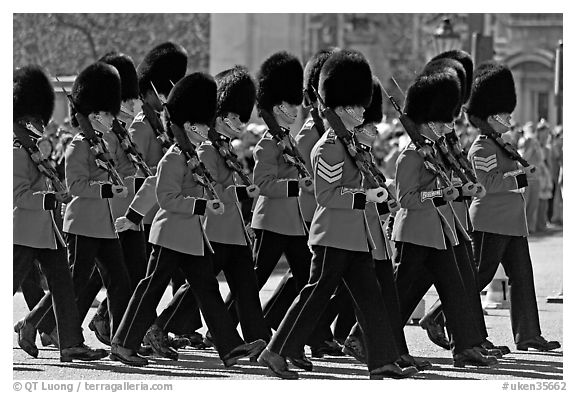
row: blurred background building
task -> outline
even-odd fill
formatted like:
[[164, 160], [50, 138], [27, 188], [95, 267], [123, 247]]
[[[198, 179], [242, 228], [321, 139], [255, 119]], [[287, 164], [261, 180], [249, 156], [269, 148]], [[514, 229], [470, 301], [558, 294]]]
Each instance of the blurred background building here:
[[[298, 55], [304, 63], [318, 49], [335, 46], [358, 49], [366, 55], [386, 89], [402, 102], [402, 94], [391, 80], [393, 76], [402, 90], [406, 88], [428, 59], [443, 49], [460, 48], [473, 54], [476, 62], [492, 58], [510, 65], [516, 79], [518, 103], [514, 118], [518, 123], [535, 122], [544, 117], [551, 124], [561, 124], [562, 83], [556, 65], [558, 43], [562, 38], [563, 14], [366, 14], [351, 14], [14, 14], [13, 54], [15, 67], [31, 63], [41, 64], [54, 76], [63, 76], [57, 86], [71, 87], [75, 74], [108, 51], [117, 50], [130, 54], [138, 64], [150, 48], [166, 40], [173, 40], [183, 45], [189, 52], [189, 71], [208, 71], [214, 74], [235, 64], [244, 64], [254, 73], [263, 60], [275, 51], [286, 50]], [[60, 124], [66, 116], [65, 99], [59, 90], [55, 120]], [[386, 106], [386, 114], [394, 116], [392, 108]]]

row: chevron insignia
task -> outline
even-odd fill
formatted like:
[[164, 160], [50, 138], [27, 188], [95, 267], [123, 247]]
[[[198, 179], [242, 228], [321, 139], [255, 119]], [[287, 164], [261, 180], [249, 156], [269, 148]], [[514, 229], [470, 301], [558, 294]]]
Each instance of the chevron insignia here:
[[344, 161], [341, 162], [334, 165], [329, 164], [321, 158], [320, 158], [318, 162], [316, 171], [318, 175], [328, 183], [333, 183], [338, 180], [342, 178], [342, 176]]
[[474, 165], [475, 169], [480, 170], [487, 172], [491, 171], [497, 167], [497, 161], [496, 154], [494, 154], [487, 157], [474, 156]]

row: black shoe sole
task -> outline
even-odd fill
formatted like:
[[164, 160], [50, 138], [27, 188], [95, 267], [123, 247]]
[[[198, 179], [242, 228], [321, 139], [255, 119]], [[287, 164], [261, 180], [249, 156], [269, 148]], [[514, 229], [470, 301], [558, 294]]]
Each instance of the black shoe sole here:
[[278, 372], [273, 369], [266, 361], [258, 359], [258, 363], [262, 366], [266, 367], [267, 369], [267, 375], [287, 380], [295, 380], [299, 379], [299, 376], [297, 372], [294, 372], [294, 374], [284, 375], [284, 376]]
[[308, 365], [298, 361], [298, 360], [288, 357], [287, 360], [289, 360], [292, 365], [300, 369], [307, 371], [313, 371], [313, 364]]
[[96, 357], [90, 356], [84, 357], [83, 355], [75, 356], [76, 355], [69, 356], [65, 356], [61, 355], [60, 358], [60, 362], [72, 362], [73, 360], [84, 361], [95, 361], [100, 360], [108, 356], [108, 353], [105, 353], [101, 356], [94, 356]]
[[466, 366], [479, 367], [489, 368], [498, 365], [498, 363], [488, 364], [472, 360], [464, 360], [460, 361], [453, 361], [453, 366], [459, 368], [465, 368]]
[[92, 321], [91, 321], [88, 326], [91, 331], [93, 331], [96, 337], [99, 341], [105, 345], [110, 346], [111, 346], [110, 340], [111, 339], [107, 338], [101, 334], [100, 333]]
[[124, 364], [129, 366], [138, 367], [143, 367], [149, 364], [147, 363], [133, 362], [129, 361], [122, 357], [116, 354], [112, 353], [109, 356], [110, 359], [114, 361], [119, 361]]
[[527, 344], [529, 345], [517, 345], [517, 350], [523, 351], [527, 351], [531, 348], [536, 350], [537, 351], [542, 352], [546, 352], [561, 348], [561, 346], [560, 345], [551, 347], [545, 347], [547, 348], [537, 345], [533, 345]]
[[344, 347], [342, 351], [345, 355], [348, 355], [354, 358], [361, 363], [366, 364], [366, 359], [364, 358], [362, 358], [356, 354], [356, 352], [351, 350], [346, 347]]

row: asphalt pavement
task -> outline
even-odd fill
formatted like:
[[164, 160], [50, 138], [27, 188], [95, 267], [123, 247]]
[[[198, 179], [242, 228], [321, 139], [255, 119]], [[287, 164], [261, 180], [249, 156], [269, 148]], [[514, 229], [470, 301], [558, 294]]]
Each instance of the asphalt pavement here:
[[[38, 337], [37, 342], [40, 352], [38, 359], [32, 358], [19, 348], [15, 333], [13, 339], [13, 380], [94, 380], [219, 379], [270, 379], [265, 368], [242, 359], [236, 367], [225, 368], [214, 350], [180, 350], [179, 361], [157, 358], [152, 358], [148, 366], [140, 368], [129, 367], [106, 358], [97, 362], [60, 363], [58, 349], [42, 347]], [[462, 379], [503, 380], [523, 379], [544, 380], [563, 380], [563, 348], [547, 353], [517, 351], [514, 346], [509, 317], [509, 310], [488, 310], [486, 322], [490, 339], [496, 344], [509, 346], [513, 352], [501, 359], [497, 368], [468, 368], [461, 369], [453, 367], [450, 352], [437, 347], [429, 341], [424, 330], [417, 326], [406, 325], [405, 333], [411, 355], [424, 358], [434, 363], [434, 368], [416, 375], [413, 379], [438, 380], [458, 380]], [[544, 235], [530, 237], [530, 243], [541, 326], [544, 338], [563, 342], [563, 304], [547, 303], [546, 298], [562, 291], [563, 234], [560, 229]], [[367, 379], [368, 373], [365, 366], [350, 357], [326, 357], [322, 359], [313, 359], [314, 372], [300, 372], [300, 379], [319, 380]], [[280, 265], [262, 291], [261, 300], [265, 301], [270, 295], [283, 274], [284, 265]], [[17, 293], [13, 300], [13, 324], [26, 314], [27, 308], [21, 294]], [[92, 347], [105, 348], [86, 327], [96, 309], [92, 308], [83, 326], [86, 343]], [[437, 294], [432, 288], [425, 298], [426, 309], [436, 300]], [[171, 299], [169, 289], [160, 303], [159, 310]], [[224, 297], [228, 291], [227, 285], [221, 279], [221, 290]]]

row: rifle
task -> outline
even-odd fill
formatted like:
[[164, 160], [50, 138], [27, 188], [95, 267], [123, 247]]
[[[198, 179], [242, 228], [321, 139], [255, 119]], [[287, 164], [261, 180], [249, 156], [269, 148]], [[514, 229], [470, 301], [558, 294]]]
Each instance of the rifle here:
[[457, 135], [455, 131], [452, 132], [445, 135], [447, 144], [455, 158], [457, 159], [462, 169], [466, 174], [467, 177], [474, 183], [479, 183], [474, 171], [470, 162], [464, 154], [459, 140]]
[[[206, 191], [210, 200], [215, 200], [219, 198], [213, 185], [215, 182], [211, 175], [203, 163], [199, 159], [194, 146], [184, 131], [178, 128], [172, 129], [171, 124], [169, 111], [167, 105], [163, 103], [167, 121], [167, 128], [174, 136], [175, 142], [185, 156], [188, 166], [191, 170], [195, 181], [201, 185]], [[220, 203], [214, 204], [214, 208], [219, 209]]]
[[112, 131], [114, 132], [118, 139], [122, 148], [133, 165], [141, 170], [145, 177], [153, 176], [153, 173], [145, 162], [141, 154], [132, 140], [129, 134], [125, 128], [121, 125], [118, 119], [114, 118], [112, 125]]
[[[282, 150], [285, 161], [296, 168], [300, 178], [312, 178], [305, 166], [305, 162], [298, 150], [293, 144], [288, 131], [283, 129], [278, 123], [271, 113], [265, 110], [261, 110], [261, 116], [268, 127], [270, 132]], [[306, 181], [306, 186], [308, 187], [312, 185], [312, 180]]]
[[79, 112], [76, 107], [70, 94], [69, 95], [63, 87], [61, 88], [66, 95], [74, 112], [75, 117], [83, 134], [90, 145], [90, 149], [95, 156], [96, 165], [107, 172], [111, 181], [115, 185], [124, 187], [124, 182], [116, 170], [114, 162], [106, 146], [100, 137], [93, 128], [88, 118]]
[[[490, 126], [488, 122], [475, 117], [470, 121], [483, 131], [487, 133], [485, 134], [504, 150], [508, 157], [520, 163], [524, 167], [530, 167], [530, 165], [517, 151], [512, 145], [504, 141], [498, 133]], [[536, 169], [535, 167], [530, 168], [530, 173], [535, 173]]]
[[238, 160], [237, 155], [231, 150], [227, 141], [225, 137], [221, 137], [212, 126], [209, 130], [208, 135], [209, 139], [216, 148], [220, 155], [225, 161], [227, 167], [232, 170], [238, 174], [241, 180], [244, 185], [249, 186], [253, 184], [251, 180], [244, 171], [242, 164]]
[[19, 122], [13, 122], [14, 129], [14, 133], [17, 139], [27, 151], [40, 173], [49, 179], [56, 192], [61, 193], [67, 193], [68, 191], [67, 187], [63, 184], [58, 175], [54, 161], [43, 156], [38, 147], [26, 130], [31, 130], [36, 128], [31, 123], [27, 123], [24, 125]]
[[325, 131], [324, 124], [320, 116], [319, 110], [318, 106], [317, 101], [312, 99], [314, 92], [310, 92], [308, 89], [304, 89], [304, 93], [311, 107], [310, 113], [318, 133], [321, 138]]
[[465, 183], [476, 183], [473, 178], [470, 178], [464, 169], [461, 165], [448, 147], [445, 136], [443, 136], [437, 140], [434, 146], [439, 149], [441, 155], [445, 160], [457, 176]]
[[[424, 160], [425, 168], [435, 176], [443, 183], [444, 187], [452, 187], [452, 183], [443, 164], [434, 154], [433, 148], [427, 143], [425, 138], [418, 131], [415, 123], [403, 113], [394, 98], [388, 94], [384, 88], [382, 89], [394, 108], [399, 114], [399, 120], [403, 126], [416, 148], [418, 152]], [[451, 197], [455, 189], [450, 189], [446, 191], [446, 195]]]
[[312, 87], [313, 91], [323, 108], [323, 114], [341, 142], [372, 189], [373, 188], [382, 187], [387, 191], [388, 196], [386, 200], [389, 211], [394, 212], [401, 209], [397, 201], [389, 190], [386, 184], [386, 179], [384, 175], [376, 166], [373, 161], [372, 155], [368, 152], [362, 149], [357, 148], [358, 142], [354, 136], [348, 131], [340, 118], [332, 109], [327, 107], [317, 91]]
[[[165, 128], [157, 113], [147, 101], [146, 102], [144, 98], [141, 94], [142, 110], [145, 116], [148, 120], [156, 136], [162, 147], [164, 153], [168, 150], [173, 143], [173, 136]], [[161, 100], [159, 95], [153, 83], [150, 82], [154, 92], [156, 96], [159, 101], [164, 107], [165, 101]]]

